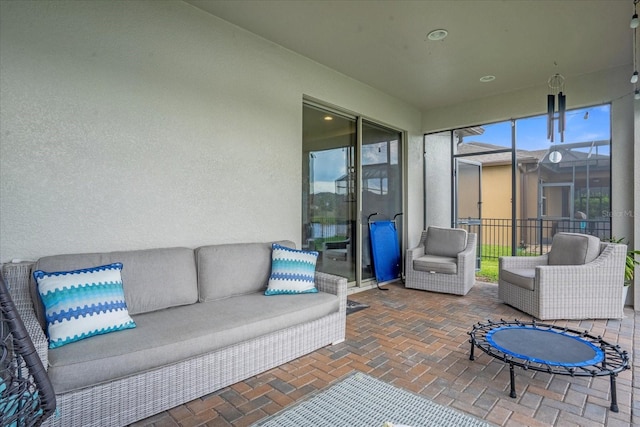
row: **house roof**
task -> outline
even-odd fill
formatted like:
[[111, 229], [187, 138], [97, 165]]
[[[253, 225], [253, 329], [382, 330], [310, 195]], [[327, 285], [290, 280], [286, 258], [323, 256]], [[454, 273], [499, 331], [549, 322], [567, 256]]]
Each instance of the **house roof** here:
[[[483, 153], [471, 156], [465, 156], [465, 158], [478, 162], [486, 166], [510, 164], [512, 160], [512, 156], [511, 152], [507, 152], [491, 153], [492, 150], [502, 150], [510, 148], [482, 142], [469, 142], [467, 143], [459, 144], [457, 148], [458, 154], [462, 154]], [[589, 143], [579, 143], [577, 144], [556, 144], [552, 149], [560, 151], [563, 155], [563, 160], [561, 163], [570, 163], [600, 160], [609, 160], [610, 156], [591, 151], [581, 150], [579, 149], [589, 147]], [[537, 162], [549, 163], [547, 156], [551, 149], [530, 150], [516, 149], [516, 159], [518, 163], [539, 163]], [[603, 145], [609, 143], [606, 141], [594, 141], [593, 144]]]
[[[497, 165], [510, 164], [512, 161], [512, 152], [507, 152], [491, 153], [491, 151], [509, 149], [511, 148], [482, 142], [467, 142], [457, 145], [457, 154], [485, 153], [464, 158], [482, 163], [484, 165]], [[548, 152], [546, 150], [531, 151], [516, 149], [516, 160], [521, 163], [536, 163]]]

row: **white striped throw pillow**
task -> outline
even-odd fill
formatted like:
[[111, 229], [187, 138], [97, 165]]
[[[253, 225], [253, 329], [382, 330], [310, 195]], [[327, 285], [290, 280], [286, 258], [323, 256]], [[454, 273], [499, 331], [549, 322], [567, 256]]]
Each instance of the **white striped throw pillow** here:
[[129, 315], [125, 300], [121, 275], [122, 263], [115, 263], [107, 265], [70, 271], [48, 272], [37, 270], [33, 274], [38, 286], [38, 290], [44, 305], [50, 348], [55, 348], [93, 336], [135, 327], [136, 325]]

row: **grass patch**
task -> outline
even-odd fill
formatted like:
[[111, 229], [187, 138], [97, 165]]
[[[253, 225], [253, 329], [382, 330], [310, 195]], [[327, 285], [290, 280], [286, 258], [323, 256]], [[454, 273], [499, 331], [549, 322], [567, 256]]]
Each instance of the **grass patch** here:
[[[482, 250], [481, 267], [480, 271], [476, 272], [476, 276], [479, 280], [498, 283], [499, 262], [498, 257], [503, 256], [510, 256], [512, 255], [510, 246], [489, 245], [482, 245]], [[537, 254], [527, 253], [519, 247], [516, 254], [518, 256], [533, 256]], [[489, 256], [483, 256], [485, 255], [491, 255]]]
[[480, 271], [476, 272], [476, 278], [477, 278], [483, 281], [493, 282], [498, 283], [498, 258], [492, 258], [482, 257], [481, 263], [481, 267]]

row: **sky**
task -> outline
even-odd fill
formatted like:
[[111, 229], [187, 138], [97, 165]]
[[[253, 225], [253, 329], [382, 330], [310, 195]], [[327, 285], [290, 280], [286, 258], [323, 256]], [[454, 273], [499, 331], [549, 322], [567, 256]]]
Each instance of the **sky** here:
[[[604, 105], [566, 111], [566, 118], [564, 143], [586, 142], [610, 139], [610, 105]], [[552, 144], [547, 138], [547, 115], [541, 115], [528, 118], [516, 120], [516, 141], [518, 149], [533, 150], [548, 149]], [[511, 148], [511, 138], [510, 121], [482, 126], [485, 130], [483, 134], [466, 137], [466, 141], [483, 142]], [[555, 135], [553, 144], [561, 144], [556, 121], [554, 125]]]

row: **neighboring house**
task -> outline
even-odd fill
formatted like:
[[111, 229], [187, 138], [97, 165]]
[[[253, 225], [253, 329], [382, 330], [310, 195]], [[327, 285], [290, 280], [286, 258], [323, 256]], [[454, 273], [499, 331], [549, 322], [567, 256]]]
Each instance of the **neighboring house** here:
[[[583, 232], [597, 235], [602, 238], [610, 237], [610, 219], [606, 216], [610, 209], [610, 156], [598, 153], [593, 147], [608, 147], [609, 141], [593, 141], [586, 143], [556, 145], [553, 149], [561, 153], [561, 160], [557, 163], [550, 162], [549, 153], [553, 150], [516, 150], [517, 172], [515, 179], [516, 192], [517, 244], [523, 246], [547, 244], [557, 231]], [[484, 153], [463, 158], [482, 164], [482, 217], [484, 228], [482, 239], [484, 244], [511, 246], [512, 193], [511, 152], [491, 153], [492, 150], [500, 150], [506, 147], [472, 141], [457, 145], [457, 154]], [[475, 199], [464, 192], [468, 190], [462, 185], [458, 199], [461, 212], [473, 212]]]

